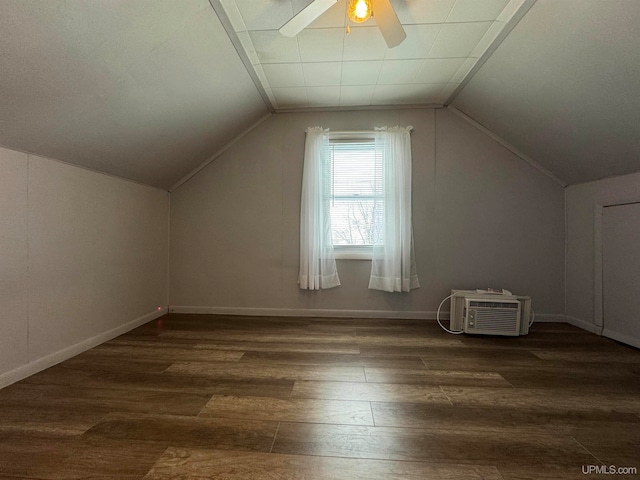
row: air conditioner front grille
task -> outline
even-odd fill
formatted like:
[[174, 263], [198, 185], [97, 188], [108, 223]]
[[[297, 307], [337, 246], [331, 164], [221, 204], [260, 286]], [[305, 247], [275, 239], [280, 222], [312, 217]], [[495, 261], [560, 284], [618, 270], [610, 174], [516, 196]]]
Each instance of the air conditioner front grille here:
[[504, 335], [517, 336], [520, 332], [520, 302], [517, 300], [467, 298], [465, 302], [464, 315], [464, 333], [496, 335]]
[[511, 331], [515, 334], [517, 334], [519, 330], [518, 321], [518, 315], [517, 304], [514, 309], [480, 308], [475, 309], [475, 326], [477, 330], [481, 330], [489, 332], [496, 332]]

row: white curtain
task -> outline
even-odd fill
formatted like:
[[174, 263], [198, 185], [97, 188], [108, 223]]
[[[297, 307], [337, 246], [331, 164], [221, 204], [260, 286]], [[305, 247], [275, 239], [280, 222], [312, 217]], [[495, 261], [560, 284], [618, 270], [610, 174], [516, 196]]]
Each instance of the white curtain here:
[[410, 132], [413, 127], [396, 127], [376, 128], [376, 147], [381, 153], [378, 157], [382, 163], [384, 183], [384, 210], [382, 232], [379, 243], [373, 246], [372, 267], [369, 288], [391, 292], [407, 292], [419, 286], [415, 262], [413, 241], [411, 203], [411, 151]]
[[340, 285], [331, 237], [330, 206], [329, 202], [330, 188], [330, 160], [329, 131], [318, 127], [309, 127], [306, 131], [301, 207], [300, 244], [300, 268], [298, 280], [301, 289], [308, 289], [313, 290], [330, 288]]

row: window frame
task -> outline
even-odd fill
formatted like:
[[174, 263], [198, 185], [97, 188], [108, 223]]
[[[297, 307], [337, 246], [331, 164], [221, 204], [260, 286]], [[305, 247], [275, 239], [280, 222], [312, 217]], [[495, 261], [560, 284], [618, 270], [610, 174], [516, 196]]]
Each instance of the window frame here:
[[[373, 245], [334, 245], [333, 247], [336, 260], [372, 260], [373, 249]], [[371, 140], [375, 148], [376, 131], [338, 131], [329, 133], [329, 143], [331, 144], [333, 140], [360, 142], [364, 140]]]

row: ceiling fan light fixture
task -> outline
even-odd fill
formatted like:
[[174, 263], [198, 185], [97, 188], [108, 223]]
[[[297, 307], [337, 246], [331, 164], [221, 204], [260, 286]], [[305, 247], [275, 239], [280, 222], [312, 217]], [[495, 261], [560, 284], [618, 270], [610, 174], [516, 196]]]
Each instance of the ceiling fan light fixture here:
[[348, 6], [347, 13], [350, 20], [356, 23], [362, 23], [369, 19], [372, 15], [372, 4], [371, 0], [350, 0]]

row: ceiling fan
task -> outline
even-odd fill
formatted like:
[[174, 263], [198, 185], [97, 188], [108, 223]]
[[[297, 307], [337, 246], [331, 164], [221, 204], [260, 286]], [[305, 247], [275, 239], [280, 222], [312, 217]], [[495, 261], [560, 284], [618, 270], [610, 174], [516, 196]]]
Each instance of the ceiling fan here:
[[[406, 38], [406, 34], [389, 0], [349, 0], [347, 10], [348, 18], [357, 23], [364, 22], [373, 15], [388, 47], [392, 48], [398, 45]], [[279, 29], [280, 33], [287, 37], [294, 37], [326, 11], [340, 0], [314, 0]]]

